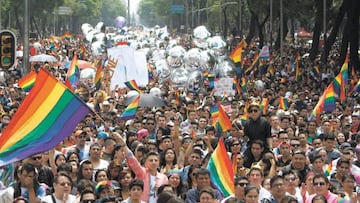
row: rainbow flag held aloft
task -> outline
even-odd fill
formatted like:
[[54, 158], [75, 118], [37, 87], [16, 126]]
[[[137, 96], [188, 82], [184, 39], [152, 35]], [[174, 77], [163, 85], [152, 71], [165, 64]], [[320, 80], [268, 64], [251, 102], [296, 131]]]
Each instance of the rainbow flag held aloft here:
[[36, 79], [37, 73], [34, 71], [32, 71], [26, 75], [18, 81], [19, 88], [20, 86], [25, 92], [29, 92], [32, 88], [34, 85]]
[[256, 70], [259, 63], [259, 53], [257, 53], [253, 56], [255, 57], [253, 58], [251, 66], [248, 67], [245, 71], [246, 74], [250, 73], [252, 70]]
[[231, 52], [230, 57], [234, 63], [241, 63], [242, 57], [242, 45], [240, 42], [237, 47]]
[[267, 98], [263, 98], [261, 103], [260, 106], [260, 110], [261, 110], [263, 115], [266, 115], [268, 106], [269, 104], [269, 99]]
[[299, 66], [300, 60], [300, 56], [299, 52], [297, 52], [295, 62], [296, 66], [295, 71], [295, 81], [298, 81], [300, 78], [300, 71]]
[[235, 89], [238, 95], [239, 94], [241, 93], [241, 89], [240, 85], [235, 77], [234, 79], [233, 77], [233, 89]]
[[119, 119], [122, 120], [129, 120], [135, 118], [135, 115], [137, 111], [138, 106], [139, 108], [140, 95], [136, 97], [135, 100], [132, 101], [123, 112], [120, 117]]
[[332, 162], [331, 160], [327, 167], [324, 173], [327, 177], [331, 175], [332, 169]]
[[212, 154], [208, 163], [207, 168], [210, 172], [210, 174], [211, 180], [214, 186], [221, 192], [224, 197], [227, 197], [233, 194], [234, 194], [234, 173], [231, 160], [230, 159], [228, 155], [226, 150], [225, 145], [222, 139], [220, 139], [217, 146]]
[[279, 109], [286, 110], [288, 109], [289, 105], [287, 99], [281, 96], [279, 98]]
[[231, 129], [232, 127], [231, 121], [230, 120], [224, 110], [220, 102], [217, 103], [218, 113], [218, 118], [216, 122], [217, 122], [217, 129], [221, 132], [225, 132]]
[[211, 115], [214, 128], [215, 126], [216, 128], [218, 118], [219, 116], [219, 110], [217, 105], [215, 105], [211, 107], [210, 110]]
[[98, 63], [96, 73], [94, 79], [94, 83], [96, 90], [99, 90], [101, 86], [101, 82], [103, 67], [103, 63], [101, 59], [99, 62], [98, 60]]
[[247, 78], [243, 77], [241, 79], [241, 88], [242, 92], [246, 92], [247, 87], [246, 83], [246, 79]]
[[334, 111], [336, 109], [336, 105], [335, 100], [336, 102], [334, 88], [333, 83], [330, 83], [320, 98], [318, 102], [314, 108], [311, 114], [309, 119], [312, 120], [323, 112], [325, 111], [330, 112]]
[[71, 41], [70, 40], [72, 36], [71, 33], [67, 32], [66, 33], [65, 31], [64, 36], [67, 41]]
[[85, 57], [86, 53], [86, 50], [84, 44], [81, 44], [80, 49], [79, 55], [79, 59], [85, 60], [83, 59], [87, 58]]
[[136, 91], [140, 94], [142, 93], [141, 89], [140, 89], [135, 80], [129, 80], [131, 81], [127, 81], [124, 83], [130, 90], [134, 90]]
[[90, 111], [87, 105], [85, 104], [53, 76], [44, 70], [40, 69], [33, 88], [25, 98], [15, 114], [9, 124], [4, 130], [0, 139], [0, 167], [23, 159], [35, 154], [50, 150], [71, 134], [76, 126]]
[[358, 80], [358, 81], [355, 85], [350, 93], [350, 94], [354, 94], [360, 92], [360, 80]]
[[80, 79], [80, 72], [78, 64], [78, 59], [76, 54], [73, 59], [67, 72], [66, 79], [65, 83], [68, 88], [73, 91], [78, 87]]

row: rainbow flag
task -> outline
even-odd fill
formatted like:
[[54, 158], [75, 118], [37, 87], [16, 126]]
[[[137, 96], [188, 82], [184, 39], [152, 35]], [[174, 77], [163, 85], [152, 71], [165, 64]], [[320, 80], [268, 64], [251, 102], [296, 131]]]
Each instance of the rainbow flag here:
[[37, 75], [35, 71], [32, 71], [26, 75], [18, 81], [18, 86], [22, 88], [25, 92], [29, 92], [32, 88], [34, 85], [36, 78]]
[[233, 90], [234, 88], [237, 92], [237, 94], [240, 94], [241, 93], [241, 89], [240, 85], [235, 77], [234, 79], [233, 77]]
[[139, 107], [140, 96], [140, 95], [136, 97], [134, 101], [131, 102], [125, 110], [124, 110], [119, 119], [122, 120], [129, 120], [135, 118], [135, 115], [137, 111], [138, 105]]
[[314, 69], [318, 76], [319, 74], [320, 76], [320, 70], [319, 65], [315, 65], [314, 68]]
[[241, 79], [241, 88], [242, 92], [246, 92], [247, 87], [246, 83], [246, 79], [247, 78], [243, 77]]
[[352, 203], [352, 201], [348, 194], [346, 192], [344, 195], [340, 194], [338, 196], [338, 201], [336, 202], [341, 203]]
[[242, 57], [242, 45], [240, 42], [235, 49], [231, 52], [230, 57], [234, 63], [241, 63]]
[[210, 74], [206, 77], [208, 77], [209, 82], [209, 86], [212, 90], [214, 88], [215, 80], [215, 75], [211, 74]]
[[217, 105], [218, 109], [218, 115], [217, 126], [220, 132], [225, 132], [231, 129], [232, 127], [231, 121], [230, 120], [224, 110], [219, 101]]
[[275, 71], [275, 70], [273, 66], [274, 65], [270, 65], [269, 69], [268, 67], [268, 71], [272, 77], [273, 75], [274, 77]]
[[35, 154], [50, 150], [71, 134], [78, 123], [89, 113], [90, 109], [77, 97], [60, 82], [50, 74], [44, 70], [40, 69], [33, 88], [24, 100], [8, 125], [5, 129], [0, 137], [0, 167], [23, 159]]
[[244, 126], [248, 118], [248, 113], [246, 113], [240, 116], [240, 121], [243, 126]]
[[83, 59], [85, 59], [86, 50], [84, 44], [81, 44], [80, 48], [79, 59], [85, 60]]
[[222, 139], [221, 138], [216, 148], [212, 154], [208, 163], [207, 168], [210, 172], [210, 174], [211, 180], [214, 186], [221, 192], [224, 197], [227, 197], [233, 194], [234, 194], [234, 173], [232, 165], [231, 160], [230, 160], [226, 150], [225, 145]]
[[266, 115], [268, 106], [269, 104], [269, 99], [267, 98], [263, 98], [261, 103], [260, 106], [260, 110], [261, 110], [263, 115]]
[[125, 81], [125, 85], [131, 90], [134, 90], [141, 94], [142, 92], [138, 86], [135, 80], [131, 80], [126, 82]]
[[255, 57], [253, 58], [251, 66], [248, 67], [245, 71], [245, 72], [247, 75], [250, 71], [255, 70], [256, 70], [259, 63], [259, 53], [257, 53], [253, 56]]
[[330, 112], [335, 110], [336, 109], [336, 105], [335, 100], [336, 102], [334, 88], [333, 83], [330, 83], [320, 98], [318, 102], [314, 108], [311, 114], [309, 119], [312, 120], [319, 115], [324, 111], [326, 111]]
[[67, 41], [71, 41], [70, 40], [72, 36], [71, 33], [67, 32], [66, 33], [65, 31], [64, 36]]
[[301, 53], [297, 52], [295, 62], [296, 66], [295, 71], [295, 81], [298, 81], [300, 78], [300, 71], [299, 66], [300, 58], [300, 54]]
[[332, 162], [331, 160], [327, 167], [324, 173], [327, 177], [331, 175], [332, 169]]
[[214, 127], [216, 127], [218, 118], [219, 116], [219, 110], [217, 105], [215, 105], [210, 108], [210, 112], [212, 119], [212, 123]]
[[103, 63], [101, 59], [99, 62], [98, 60], [98, 63], [97, 68], [94, 80], [94, 83], [96, 90], [99, 90], [101, 86], [101, 80], [103, 67]]
[[180, 95], [179, 90], [176, 89], [175, 92], [175, 102], [177, 106], [180, 105]]
[[287, 99], [281, 96], [279, 98], [279, 109], [286, 110], [288, 109], [289, 105]]
[[358, 81], [353, 88], [351, 92], [351, 94], [354, 94], [359, 92], [360, 90], [360, 80], [358, 80]]
[[66, 78], [66, 82], [65, 83], [68, 88], [73, 91], [79, 85], [80, 77], [80, 73], [78, 63], [78, 59], [76, 54], [73, 59], [67, 72]]

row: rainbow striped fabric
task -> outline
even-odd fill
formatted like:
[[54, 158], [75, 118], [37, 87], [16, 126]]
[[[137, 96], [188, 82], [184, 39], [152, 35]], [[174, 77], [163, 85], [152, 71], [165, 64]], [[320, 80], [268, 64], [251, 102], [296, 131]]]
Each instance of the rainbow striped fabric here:
[[124, 83], [130, 90], [134, 90], [141, 94], [142, 92], [138, 85], [137, 84], [135, 80], [132, 80], [128, 81]]
[[35, 154], [50, 150], [71, 134], [78, 123], [89, 113], [90, 109], [77, 97], [60, 82], [45, 70], [41, 69], [38, 74], [33, 88], [24, 100], [8, 125], [0, 137], [0, 167], [23, 159]]
[[335, 100], [336, 102], [334, 89], [333, 84], [334, 83], [330, 83], [328, 87], [326, 89], [323, 94], [320, 98], [318, 102], [314, 108], [310, 116], [310, 120], [313, 120], [315, 117], [319, 115], [324, 111], [330, 112], [335, 110], [336, 109], [336, 105]]
[[138, 95], [135, 99], [135, 100], [132, 101], [123, 112], [120, 117], [119, 119], [122, 120], [129, 120], [135, 118], [135, 115], [137, 111], [137, 109], [139, 105], [140, 97], [142, 95]]
[[279, 98], [279, 109], [286, 110], [288, 109], [289, 105], [287, 99], [281, 96]]
[[29, 92], [31, 90], [34, 85], [36, 78], [37, 75], [35, 71], [32, 71], [26, 75], [18, 81], [19, 88], [20, 86], [25, 92]]
[[71, 33], [67, 32], [66, 33], [65, 31], [64, 36], [67, 41], [71, 41], [70, 40], [72, 36]]
[[96, 90], [99, 90], [101, 86], [101, 82], [103, 67], [103, 61], [101, 60], [99, 61], [98, 62], [96, 73], [94, 79], [94, 83]]
[[234, 63], [241, 63], [242, 57], [242, 45], [240, 42], [235, 49], [231, 52], [230, 57]]
[[66, 78], [66, 82], [65, 83], [68, 88], [73, 91], [74, 91], [79, 84], [80, 78], [80, 72], [78, 64], [78, 58], [76, 54], [73, 59], [67, 72]]
[[263, 98], [261, 103], [260, 106], [260, 110], [261, 110], [263, 115], [266, 115], [269, 103], [269, 99], [267, 98]]
[[208, 163], [207, 168], [210, 172], [210, 174], [211, 180], [214, 186], [221, 192], [224, 197], [227, 197], [233, 194], [234, 194], [234, 173], [233, 169], [232, 164], [227, 153], [224, 143], [222, 139], [220, 139], [216, 148], [212, 154]]
[[300, 78], [300, 71], [299, 66], [300, 60], [301, 56], [300, 58], [300, 54], [301, 53], [297, 52], [295, 60], [295, 66], [296, 64], [295, 73], [295, 79], [297, 82]]
[[218, 130], [220, 132], [226, 132], [226, 131], [231, 129], [232, 127], [231, 121], [230, 120], [224, 110], [221, 104], [218, 102], [216, 106], [215, 104], [212, 108], [211, 106], [210, 112], [212, 116], [213, 124]]

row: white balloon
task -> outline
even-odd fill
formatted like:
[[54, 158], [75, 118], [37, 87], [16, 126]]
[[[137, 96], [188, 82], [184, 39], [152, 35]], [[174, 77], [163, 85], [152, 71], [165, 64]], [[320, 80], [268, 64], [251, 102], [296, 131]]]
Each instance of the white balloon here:
[[126, 97], [128, 98], [136, 96], [140, 95], [138, 94], [140, 93], [134, 90], [130, 90], [127, 94]]
[[150, 94], [154, 96], [161, 97], [161, 90], [159, 89], [160, 88], [154, 87], [150, 89], [149, 94]]

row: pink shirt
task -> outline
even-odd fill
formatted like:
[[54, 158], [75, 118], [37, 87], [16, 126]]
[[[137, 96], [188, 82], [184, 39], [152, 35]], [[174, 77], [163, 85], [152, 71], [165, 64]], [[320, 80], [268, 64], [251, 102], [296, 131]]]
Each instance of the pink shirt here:
[[[338, 203], [338, 196], [336, 194], [332, 193], [329, 190], [325, 197], [327, 199], [327, 203]], [[313, 197], [317, 195], [316, 194], [312, 194], [314, 195], [310, 195], [306, 200], [305, 203], [311, 203], [313, 198], [315, 198]]]

